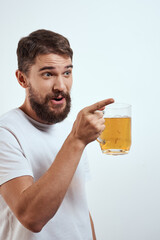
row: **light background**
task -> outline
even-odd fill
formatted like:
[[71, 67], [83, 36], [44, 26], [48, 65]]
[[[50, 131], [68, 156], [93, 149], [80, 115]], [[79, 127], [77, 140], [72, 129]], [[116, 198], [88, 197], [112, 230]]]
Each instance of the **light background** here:
[[132, 104], [132, 148], [128, 155], [117, 157], [103, 155], [96, 141], [87, 146], [92, 178], [87, 187], [89, 207], [93, 217], [98, 240], [160, 240], [160, 234], [160, 162], [159, 150], [160, 146], [160, 130], [159, 126], [160, 120], [160, 82], [160, 1], [152, 0], [81, 0], [33, 0], [0, 0], [0, 64], [1, 68], [0, 91], [0, 115], [11, 109], [20, 106], [24, 99], [24, 91], [17, 83], [14, 73], [17, 67], [16, 58], [16, 49], [19, 39], [35, 30], [45, 28], [62, 34], [68, 38], [74, 51], [74, 82], [72, 92], [73, 105], [69, 119], [74, 120], [80, 109], [104, 98], [112, 97], [118, 102], [124, 102]]

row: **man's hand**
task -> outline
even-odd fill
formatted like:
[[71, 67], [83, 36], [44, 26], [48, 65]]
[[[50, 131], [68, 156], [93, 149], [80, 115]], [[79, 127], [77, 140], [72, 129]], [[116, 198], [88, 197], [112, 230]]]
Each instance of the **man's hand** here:
[[71, 134], [77, 139], [78, 139], [85, 145], [97, 139], [105, 127], [104, 122], [102, 110], [104, 109], [106, 105], [113, 103], [114, 101], [111, 97], [110, 99], [106, 99], [96, 103], [81, 110], [78, 115], [76, 120], [73, 126]]

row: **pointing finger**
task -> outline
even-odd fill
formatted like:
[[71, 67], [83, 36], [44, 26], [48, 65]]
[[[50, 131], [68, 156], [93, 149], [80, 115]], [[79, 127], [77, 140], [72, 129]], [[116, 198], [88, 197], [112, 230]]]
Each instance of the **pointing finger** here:
[[114, 99], [110, 98], [108, 99], [106, 99], [96, 103], [88, 107], [88, 111], [93, 113], [94, 112], [97, 110], [104, 110], [104, 108], [105, 106], [110, 104], [113, 103], [114, 103]]

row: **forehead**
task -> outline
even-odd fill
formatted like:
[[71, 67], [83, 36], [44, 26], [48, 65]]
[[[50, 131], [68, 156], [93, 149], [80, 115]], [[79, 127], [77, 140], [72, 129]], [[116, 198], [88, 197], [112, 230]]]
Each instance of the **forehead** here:
[[72, 63], [72, 61], [70, 57], [66, 56], [65, 56], [54, 54], [50, 53], [52, 54], [39, 55], [36, 57], [35, 64], [33, 64], [39, 68], [46, 66], [49, 66], [57, 68], [62, 68], [68, 65], [71, 65]]

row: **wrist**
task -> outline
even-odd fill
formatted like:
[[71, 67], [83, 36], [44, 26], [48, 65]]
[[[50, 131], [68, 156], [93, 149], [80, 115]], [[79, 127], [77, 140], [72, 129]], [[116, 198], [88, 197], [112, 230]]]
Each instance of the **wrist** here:
[[71, 132], [68, 137], [67, 140], [68, 142], [69, 140], [69, 142], [75, 150], [79, 151], [83, 151], [86, 146], [86, 144], [80, 139], [75, 136], [73, 136], [75, 135]]

